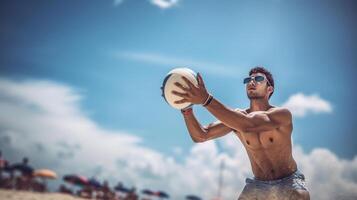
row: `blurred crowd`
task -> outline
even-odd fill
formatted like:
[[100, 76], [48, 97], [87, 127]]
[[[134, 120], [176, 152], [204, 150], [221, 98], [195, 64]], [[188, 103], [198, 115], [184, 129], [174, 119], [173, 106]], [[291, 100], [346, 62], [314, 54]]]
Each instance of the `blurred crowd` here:
[[[67, 194], [87, 199], [106, 200], [145, 200], [168, 199], [171, 197], [165, 191], [153, 191], [149, 189], [144, 189], [140, 192], [140, 196], [135, 187], [135, 186], [129, 188], [125, 186], [120, 182], [112, 188], [106, 180], [102, 182], [94, 178], [89, 178], [75, 174], [63, 175], [62, 179], [63, 183], [61, 184], [56, 192]], [[53, 180], [58, 178], [56, 172], [49, 169], [35, 169], [29, 164], [29, 160], [26, 156], [22, 160], [22, 162], [10, 164], [8, 160], [4, 159], [1, 150], [0, 152], [0, 188], [3, 189], [19, 190], [39, 192], [48, 192], [47, 183], [48, 180]], [[185, 197], [188, 200], [201, 200], [201, 198], [193, 195], [189, 195]]]

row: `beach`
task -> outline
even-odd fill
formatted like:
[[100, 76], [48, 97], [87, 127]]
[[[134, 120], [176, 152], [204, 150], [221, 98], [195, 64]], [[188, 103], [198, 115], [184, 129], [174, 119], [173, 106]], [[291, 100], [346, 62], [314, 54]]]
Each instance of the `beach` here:
[[70, 195], [57, 193], [41, 193], [26, 191], [6, 190], [0, 189], [0, 199], [3, 200], [83, 200], [83, 198], [74, 197]]

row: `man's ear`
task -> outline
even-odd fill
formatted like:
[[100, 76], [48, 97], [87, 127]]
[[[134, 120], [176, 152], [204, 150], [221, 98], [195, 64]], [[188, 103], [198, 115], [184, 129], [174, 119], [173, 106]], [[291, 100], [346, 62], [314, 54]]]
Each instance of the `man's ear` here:
[[274, 91], [274, 87], [272, 86], [268, 86], [268, 91], [273, 92]]

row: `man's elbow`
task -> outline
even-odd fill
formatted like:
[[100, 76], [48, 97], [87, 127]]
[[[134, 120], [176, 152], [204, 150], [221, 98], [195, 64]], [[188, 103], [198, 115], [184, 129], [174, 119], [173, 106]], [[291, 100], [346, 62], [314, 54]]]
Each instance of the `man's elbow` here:
[[204, 135], [200, 134], [192, 134], [191, 137], [193, 142], [196, 143], [201, 143], [206, 141], [206, 137], [205, 139]]
[[200, 137], [192, 137], [193, 142], [196, 143], [202, 143], [206, 141], [204, 138]]
[[201, 139], [193, 139], [193, 142], [196, 143], [203, 143], [205, 141]]

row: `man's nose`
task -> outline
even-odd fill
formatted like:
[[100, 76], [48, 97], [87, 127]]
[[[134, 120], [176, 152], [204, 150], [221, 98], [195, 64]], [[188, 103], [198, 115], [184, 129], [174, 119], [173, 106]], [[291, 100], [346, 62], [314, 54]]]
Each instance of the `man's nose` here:
[[248, 84], [251, 85], [255, 86], [256, 82], [255, 83], [254, 79], [251, 79]]

